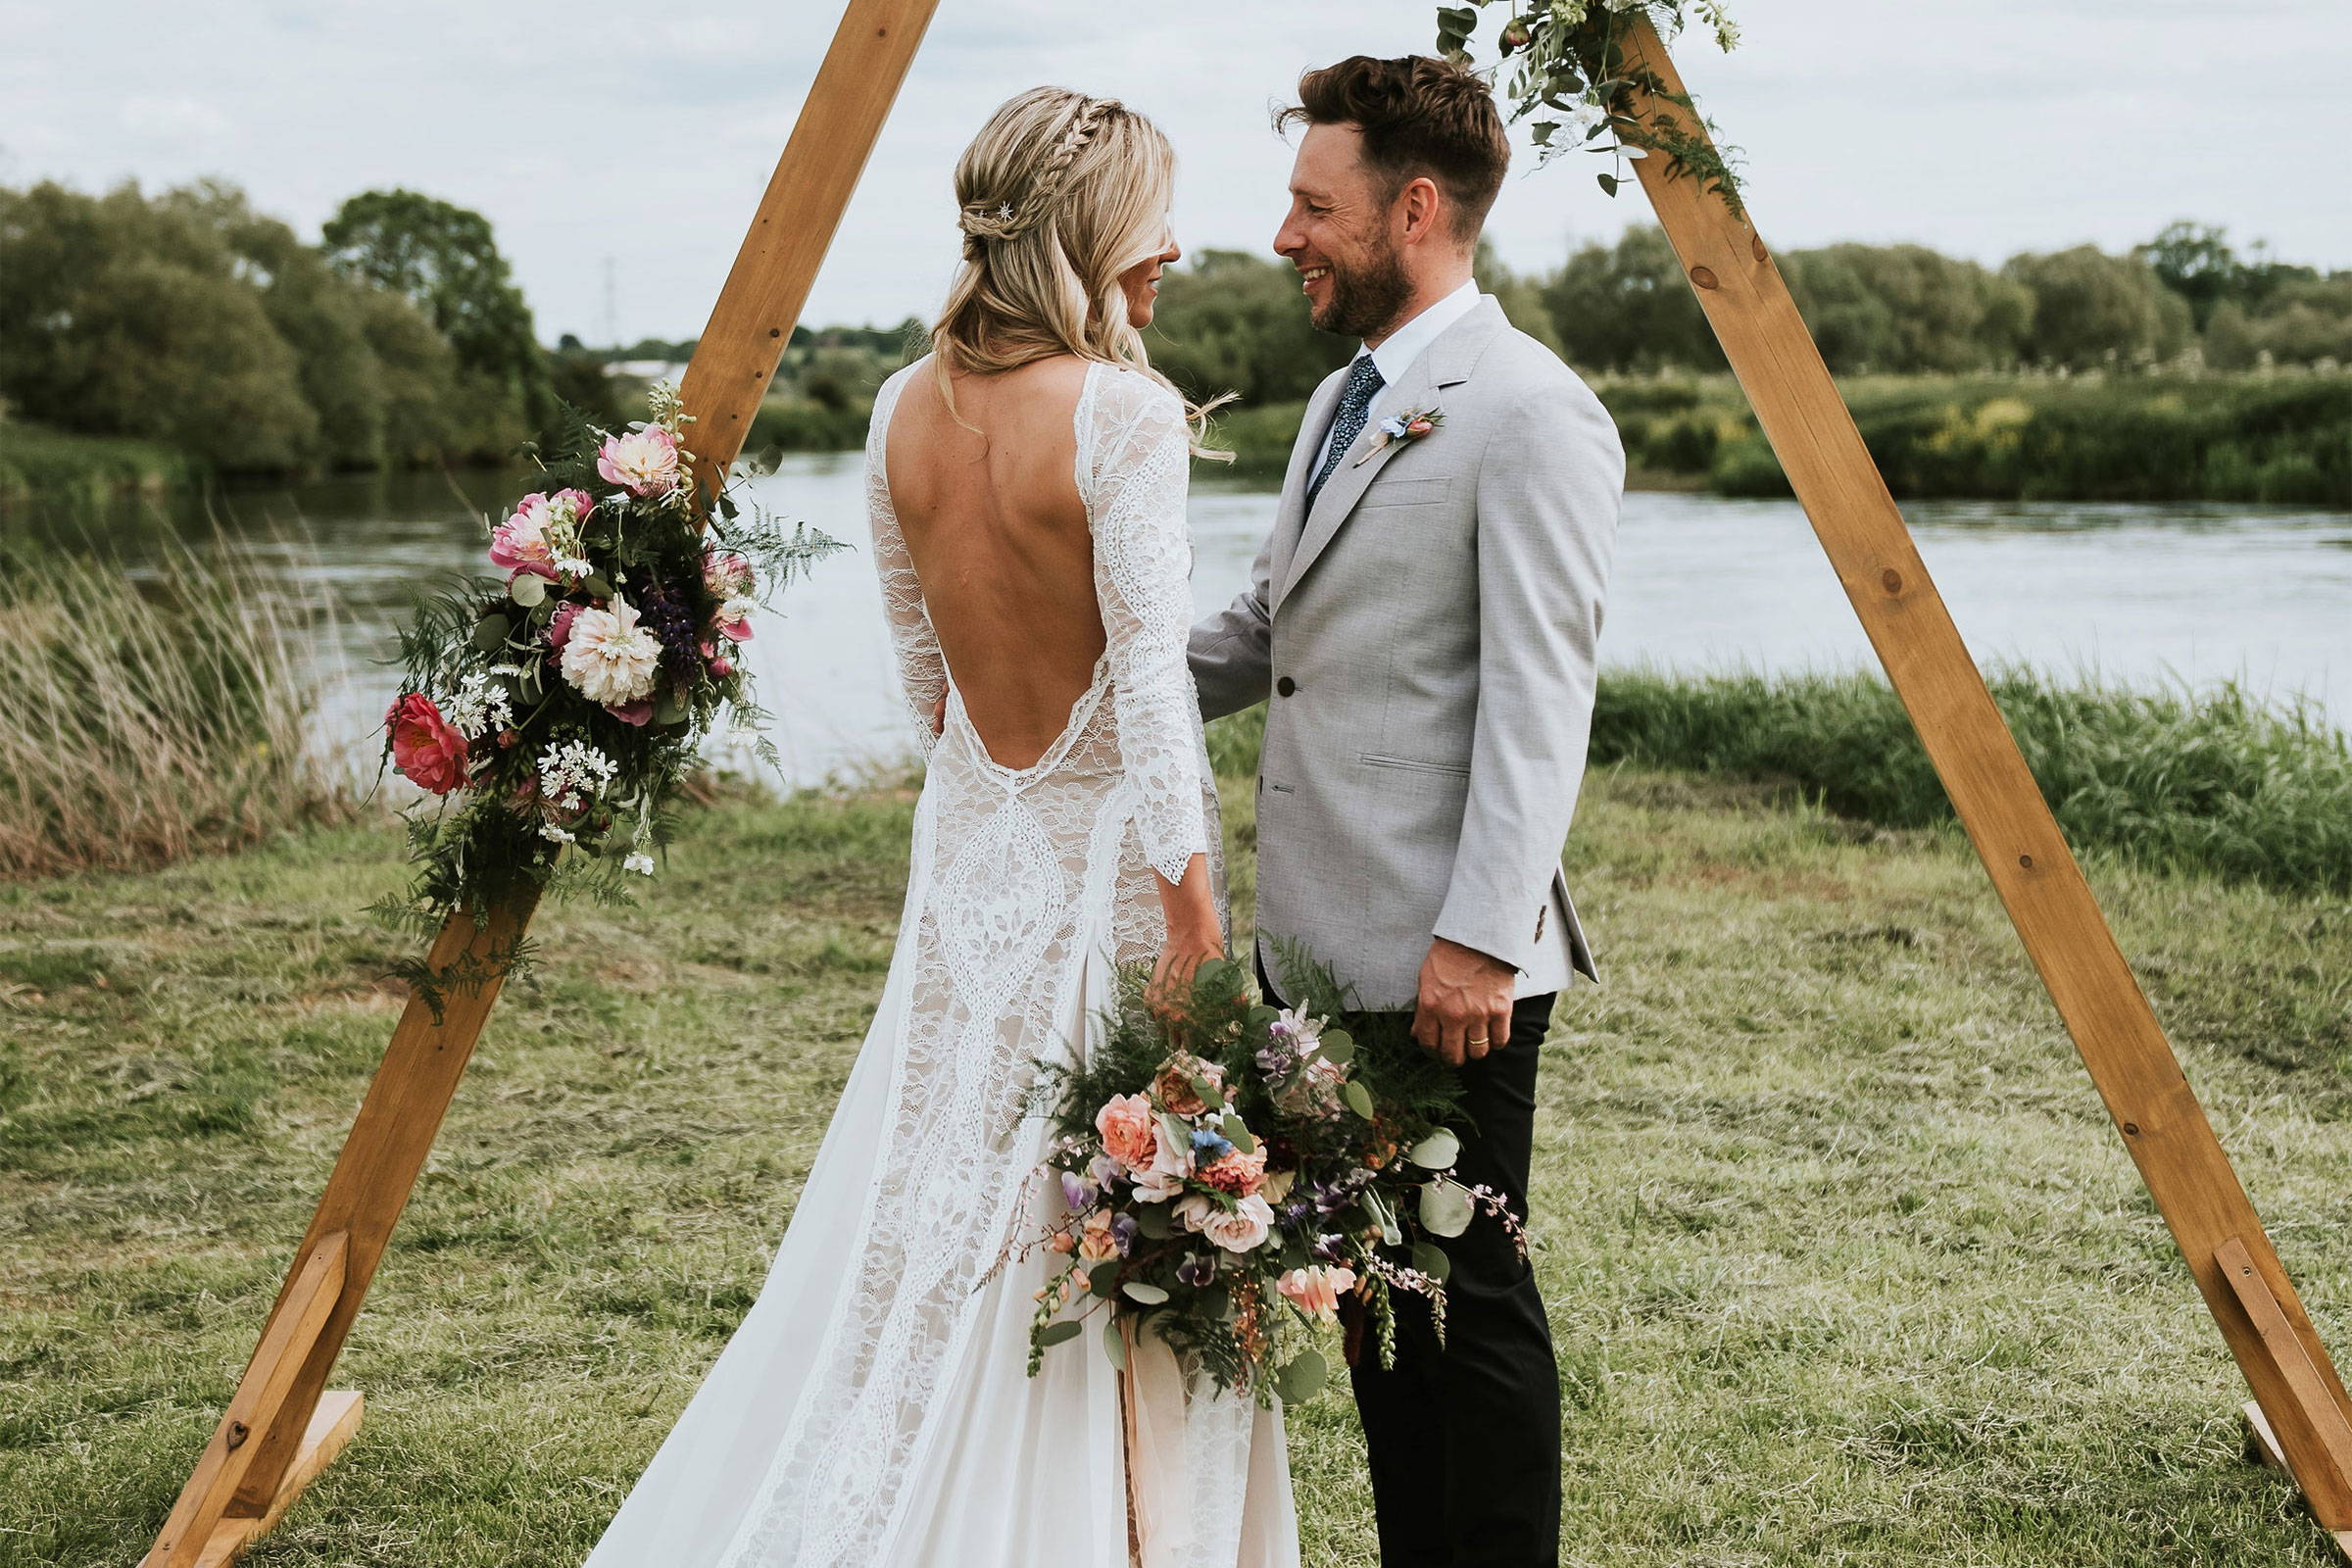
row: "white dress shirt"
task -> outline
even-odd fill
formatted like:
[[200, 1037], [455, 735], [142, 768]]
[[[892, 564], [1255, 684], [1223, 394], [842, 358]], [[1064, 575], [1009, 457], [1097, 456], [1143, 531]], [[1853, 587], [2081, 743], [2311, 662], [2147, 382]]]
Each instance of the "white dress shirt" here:
[[[1437, 301], [1387, 336], [1377, 348], [1360, 346], [1356, 358], [1370, 355], [1383, 380], [1382, 391], [1395, 386], [1442, 332], [1477, 306], [1483, 296], [1475, 280], [1467, 280], [1453, 292]], [[1319, 471], [1329, 456], [1331, 429], [1327, 426], [1310, 475]]]

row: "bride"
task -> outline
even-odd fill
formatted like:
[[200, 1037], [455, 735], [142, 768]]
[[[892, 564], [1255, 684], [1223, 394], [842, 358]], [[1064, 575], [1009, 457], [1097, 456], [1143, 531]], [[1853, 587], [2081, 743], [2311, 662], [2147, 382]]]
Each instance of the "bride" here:
[[1185, 650], [1192, 610], [1185, 499], [1197, 414], [1149, 364], [1138, 330], [1151, 320], [1159, 270], [1180, 254], [1168, 236], [1174, 156], [1158, 128], [1118, 102], [1039, 87], [1001, 107], [957, 164], [964, 258], [927, 356], [883, 384], [872, 411], [866, 480], [874, 552], [906, 694], [929, 752], [903, 924], [879, 1008], [759, 1298], [588, 1560], [595, 1568], [1295, 1568], [1299, 1554], [1279, 1412], [1221, 1393], [1148, 1337], [1117, 1371], [1090, 1338], [1054, 1350], [1027, 1376], [1028, 1333], [1047, 1254], [991, 1268], [1059, 1207], [1059, 1195], [1030, 1180], [1048, 1139], [1044, 1119], [1022, 1114], [1036, 1060], [1073, 1060], [1114, 994], [1114, 964], [1152, 961], [1155, 984], [1180, 984], [1225, 946], [1217, 813]]

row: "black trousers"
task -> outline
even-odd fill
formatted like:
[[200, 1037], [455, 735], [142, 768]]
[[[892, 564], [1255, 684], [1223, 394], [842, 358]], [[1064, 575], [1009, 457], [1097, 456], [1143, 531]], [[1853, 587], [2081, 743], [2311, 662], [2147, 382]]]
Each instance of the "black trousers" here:
[[[1442, 1348], [1426, 1305], [1409, 1293], [1392, 1292], [1397, 1317], [1395, 1366], [1383, 1371], [1368, 1334], [1351, 1380], [1364, 1431], [1377, 1514], [1382, 1568], [1556, 1568], [1558, 1560], [1561, 1415], [1558, 1376], [1545, 1313], [1531, 1264], [1522, 1262], [1501, 1224], [1482, 1212], [1462, 1236], [1445, 1243], [1452, 1267], [1446, 1287], [1446, 1335]], [[1458, 1178], [1502, 1194], [1516, 1214], [1527, 1217], [1538, 1058], [1555, 998], [1547, 994], [1516, 1002], [1508, 1046], [1462, 1067], [1465, 1113]]]

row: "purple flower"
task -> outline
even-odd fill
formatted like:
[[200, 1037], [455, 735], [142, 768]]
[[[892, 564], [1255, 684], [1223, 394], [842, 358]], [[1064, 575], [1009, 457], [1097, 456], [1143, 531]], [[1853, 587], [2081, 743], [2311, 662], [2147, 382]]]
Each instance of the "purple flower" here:
[[1205, 1286], [1215, 1275], [1215, 1264], [1212, 1258], [1195, 1255], [1187, 1257], [1178, 1264], [1175, 1273], [1180, 1282], [1195, 1288]]
[[1110, 1232], [1122, 1258], [1131, 1256], [1140, 1232], [1137, 1222], [1129, 1215], [1123, 1213], [1114, 1216], [1110, 1223]]
[[1060, 1172], [1060, 1182], [1067, 1206], [1073, 1212], [1081, 1211], [1092, 1206], [1099, 1196], [1099, 1188], [1094, 1184], [1070, 1172]]
[[1109, 1190], [1115, 1182], [1124, 1181], [1124, 1172], [1115, 1160], [1106, 1154], [1100, 1154], [1093, 1159], [1089, 1167], [1089, 1172], [1095, 1184], [1101, 1189]]

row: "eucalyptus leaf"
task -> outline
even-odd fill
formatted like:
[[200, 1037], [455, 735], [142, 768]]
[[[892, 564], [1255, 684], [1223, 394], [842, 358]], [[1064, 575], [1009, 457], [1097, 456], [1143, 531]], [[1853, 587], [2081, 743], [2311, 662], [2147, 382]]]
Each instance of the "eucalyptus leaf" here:
[[1254, 1153], [1257, 1148], [1257, 1141], [1238, 1114], [1229, 1111], [1220, 1119], [1220, 1131], [1243, 1155]]
[[613, 597], [613, 589], [610, 580], [601, 573], [592, 573], [582, 581], [581, 588], [594, 598], [608, 600]]
[[1065, 1342], [1079, 1335], [1083, 1330], [1082, 1324], [1074, 1320], [1061, 1320], [1050, 1324], [1038, 1332], [1035, 1342], [1041, 1347], [1049, 1347]]
[[1158, 1286], [1143, 1281], [1129, 1281], [1121, 1287], [1123, 1294], [1131, 1299], [1143, 1305], [1156, 1305], [1166, 1303], [1170, 1298], [1170, 1293]]
[[1118, 1319], [1114, 1316], [1105, 1319], [1102, 1330], [1102, 1342], [1106, 1356], [1114, 1368], [1123, 1371], [1127, 1363], [1127, 1350], [1126, 1342]]
[[1106, 1299], [1111, 1298], [1117, 1290], [1117, 1278], [1121, 1265], [1118, 1259], [1102, 1259], [1087, 1270], [1090, 1293]]
[[1617, 194], [1619, 179], [1615, 175], [1604, 172], [1596, 175], [1596, 181], [1605, 194], [1613, 197]]
[[682, 722], [688, 717], [686, 706], [674, 692], [665, 692], [657, 702], [653, 717], [655, 723], [661, 725], [670, 725]]
[[1419, 1213], [1421, 1225], [1433, 1235], [1449, 1238], [1461, 1235], [1469, 1227], [1475, 1211], [1472, 1200], [1464, 1189], [1450, 1182], [1440, 1180], [1425, 1184], [1420, 1191]]
[[1335, 1027], [1324, 1030], [1319, 1037], [1318, 1052], [1324, 1058], [1343, 1066], [1351, 1064], [1355, 1056], [1355, 1047], [1352, 1037], [1347, 1030]]
[[1350, 1081], [1344, 1086], [1343, 1097], [1348, 1107], [1364, 1120], [1371, 1121], [1375, 1116], [1375, 1108], [1369, 1093], [1361, 1082]]
[[522, 572], [516, 574], [510, 583], [508, 589], [509, 596], [514, 604], [527, 608], [542, 604], [547, 596], [547, 581], [534, 573]]
[[1251, 1008], [1247, 1016], [1247, 1028], [1253, 1033], [1261, 1033], [1269, 1029], [1280, 1017], [1278, 1010], [1269, 1006], [1259, 1005]]
[[1226, 993], [1238, 991], [1244, 975], [1239, 965], [1227, 958], [1214, 958], [1201, 963], [1196, 971], [1196, 984]]
[[1128, 1211], [1135, 1221], [1141, 1234], [1150, 1240], [1164, 1240], [1173, 1234], [1172, 1218], [1165, 1204], [1156, 1203], [1138, 1204]]
[[1413, 1268], [1443, 1284], [1448, 1279], [1450, 1272], [1450, 1257], [1442, 1248], [1427, 1242], [1417, 1242], [1411, 1250], [1410, 1262]]
[[476, 623], [471, 640], [473, 648], [486, 655], [495, 654], [504, 644], [511, 631], [512, 623], [505, 614], [494, 612], [482, 616]]
[[1459, 1156], [1461, 1141], [1451, 1130], [1440, 1128], [1412, 1148], [1406, 1157], [1413, 1163], [1427, 1169], [1443, 1171], [1452, 1168]]
[[1322, 1390], [1328, 1375], [1327, 1364], [1319, 1351], [1309, 1347], [1281, 1368], [1275, 1378], [1275, 1392], [1287, 1403], [1299, 1403], [1311, 1398]]

